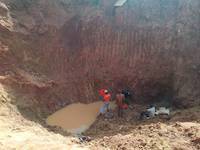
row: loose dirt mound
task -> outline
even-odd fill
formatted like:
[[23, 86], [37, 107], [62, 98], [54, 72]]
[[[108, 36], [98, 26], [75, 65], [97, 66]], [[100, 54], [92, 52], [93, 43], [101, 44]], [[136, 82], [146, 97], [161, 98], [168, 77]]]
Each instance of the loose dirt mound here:
[[[199, 107], [197, 108], [182, 110], [181, 113], [177, 111], [172, 112], [171, 119], [164, 119], [159, 117], [145, 121], [138, 121], [137, 116], [139, 115], [134, 110], [126, 112], [125, 118], [120, 119], [115, 115], [114, 119], [108, 120], [101, 118], [95, 123], [91, 129], [87, 131], [86, 135], [91, 135], [94, 139], [89, 145], [96, 147], [99, 149], [124, 149], [122, 150], [136, 149], [140, 150], [141, 149], [184, 149], [184, 150], [199, 149], [200, 147], [200, 143], [198, 142], [200, 135], [200, 111]], [[188, 120], [188, 122], [182, 121], [183, 119]], [[135, 106], [138, 108], [139, 106]], [[188, 113], [190, 116], [188, 117]]]
[[[199, 128], [200, 130], [200, 125], [199, 123], [195, 123], [191, 126], [184, 125], [188, 123], [175, 123], [171, 124], [157, 123], [153, 123], [155, 124], [133, 126], [136, 129], [132, 129], [129, 127], [122, 125], [118, 132], [122, 130], [127, 130], [126, 133], [127, 134], [119, 133], [113, 136], [105, 136], [102, 138], [97, 139], [93, 141], [92, 141], [91, 145], [98, 147], [100, 149], [133, 149], [138, 149], [136, 150], [145, 149], [185, 149], [183, 150], [200, 149], [199, 145], [200, 146], [198, 142], [194, 143], [195, 139], [197, 141], [200, 135]], [[114, 128], [119, 127], [117, 126], [112, 126], [110, 130]]]

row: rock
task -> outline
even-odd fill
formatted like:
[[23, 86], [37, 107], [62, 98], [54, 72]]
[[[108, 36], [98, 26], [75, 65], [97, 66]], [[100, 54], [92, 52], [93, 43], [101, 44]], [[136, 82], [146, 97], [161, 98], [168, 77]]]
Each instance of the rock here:
[[121, 147], [122, 145], [123, 144], [118, 144], [117, 147]]
[[2, 17], [7, 17], [8, 9], [6, 5], [4, 3], [0, 2], [0, 19], [2, 15]]
[[100, 143], [100, 145], [104, 147], [106, 144], [103, 142], [104, 143]]
[[125, 147], [120, 148], [123, 150], [127, 150], [127, 148]]
[[174, 127], [178, 127], [176, 128], [182, 127], [180, 123], [176, 122], [174, 125]]
[[191, 137], [195, 134], [191, 133], [186, 134], [190, 137]]
[[147, 145], [147, 143], [143, 142], [139, 145], [142, 145], [143, 147]]
[[191, 141], [196, 144], [200, 144], [200, 138], [197, 138], [192, 140]]
[[163, 134], [159, 132], [158, 134], [159, 136], [163, 136]]
[[79, 137], [80, 142], [83, 142], [81, 143], [85, 142], [89, 142], [93, 139], [91, 137], [87, 136], [83, 136]]
[[155, 136], [152, 134], [147, 135], [150, 137], [151, 137]]
[[189, 132], [190, 130], [188, 128], [183, 131], [185, 132]]
[[105, 118], [108, 119], [112, 119], [114, 116], [115, 115], [111, 112], [109, 112], [105, 114]]

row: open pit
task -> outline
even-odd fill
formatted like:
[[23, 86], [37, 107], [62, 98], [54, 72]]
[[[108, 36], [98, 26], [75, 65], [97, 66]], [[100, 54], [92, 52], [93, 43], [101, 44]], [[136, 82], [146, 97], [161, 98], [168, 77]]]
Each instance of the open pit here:
[[[71, 149], [199, 149], [200, 129], [199, 125], [200, 87], [200, 10], [200, 0], [127, 0], [116, 4], [117, 0], [34, 0], [0, 0], [0, 149], [63, 149], [63, 147]], [[78, 139], [59, 127], [47, 125], [46, 120], [50, 115], [64, 111], [63, 108], [79, 103], [90, 106], [99, 101], [98, 89], [106, 88], [112, 93], [112, 100], [115, 100], [115, 94], [120, 89], [129, 89], [133, 94], [130, 107], [125, 113], [125, 118], [118, 118], [116, 109], [113, 110], [114, 116], [111, 120], [100, 117], [92, 120], [85, 120], [90, 127], [83, 135], [92, 137], [92, 141], [82, 144]], [[170, 119], [157, 118], [142, 122], [137, 120], [139, 113], [144, 110], [146, 106], [153, 103], [157, 105], [171, 107], [172, 115]], [[97, 109], [92, 113], [92, 117], [96, 117]], [[64, 118], [58, 119], [62, 126]], [[66, 116], [68, 116], [71, 110], [66, 110]], [[89, 108], [95, 109], [96, 105]], [[84, 111], [86, 115], [88, 109]]]

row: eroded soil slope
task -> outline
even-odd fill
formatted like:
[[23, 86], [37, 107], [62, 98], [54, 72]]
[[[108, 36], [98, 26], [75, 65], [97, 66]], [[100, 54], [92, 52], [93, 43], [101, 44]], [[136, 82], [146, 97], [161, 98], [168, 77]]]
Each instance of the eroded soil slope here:
[[2, 85], [0, 85], [0, 149], [4, 150], [15, 149], [19, 150], [22, 149], [45, 149], [43, 150], [50, 149], [87, 149], [87, 147], [83, 148], [84, 147], [79, 144], [75, 144], [77, 143], [73, 142], [78, 140], [72, 137], [65, 137], [59, 134], [57, 134], [51, 131], [37, 123], [32, 121], [28, 121], [27, 119], [23, 117], [15, 105], [11, 104], [11, 99], [13, 102], [13, 91], [6, 91]]
[[107, 87], [114, 93], [118, 88], [128, 88], [135, 93], [135, 102], [143, 102], [162, 101], [164, 98], [168, 103], [183, 107], [199, 105], [199, 68], [199, 61], [200, 53], [199, 49], [200, 29], [199, 22], [200, 24], [200, 2], [197, 0], [177, 0], [157, 1], [153, 0], [147, 1], [130, 0], [124, 6], [115, 9], [113, 5], [115, 1], [98, 1], [86, 0], [82, 1], [60, 0], [56, 1], [50, 0], [23, 1], [15, 0], [1, 0], [0, 11], [0, 46], [1, 75], [8, 75], [19, 80], [21, 84], [17, 84], [17, 82], [9, 83], [21, 92], [34, 96], [35, 102], [39, 102], [41, 107], [54, 111], [59, 105], [72, 103], [76, 101], [87, 102], [97, 100], [98, 96], [96, 91], [100, 88]]

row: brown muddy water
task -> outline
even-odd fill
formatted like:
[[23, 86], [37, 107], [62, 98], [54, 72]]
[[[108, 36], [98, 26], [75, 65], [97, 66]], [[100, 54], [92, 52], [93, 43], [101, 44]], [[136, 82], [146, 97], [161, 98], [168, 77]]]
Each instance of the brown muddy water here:
[[[103, 104], [103, 102], [96, 102], [94, 103], [88, 104], [84, 104], [78, 103], [69, 105], [62, 109], [49, 116], [46, 121], [48, 125], [61, 127], [68, 132], [72, 133], [73, 134], [80, 134], [87, 130], [94, 122], [96, 119], [99, 113], [99, 111]], [[112, 103], [112, 108], [114, 107]]]

